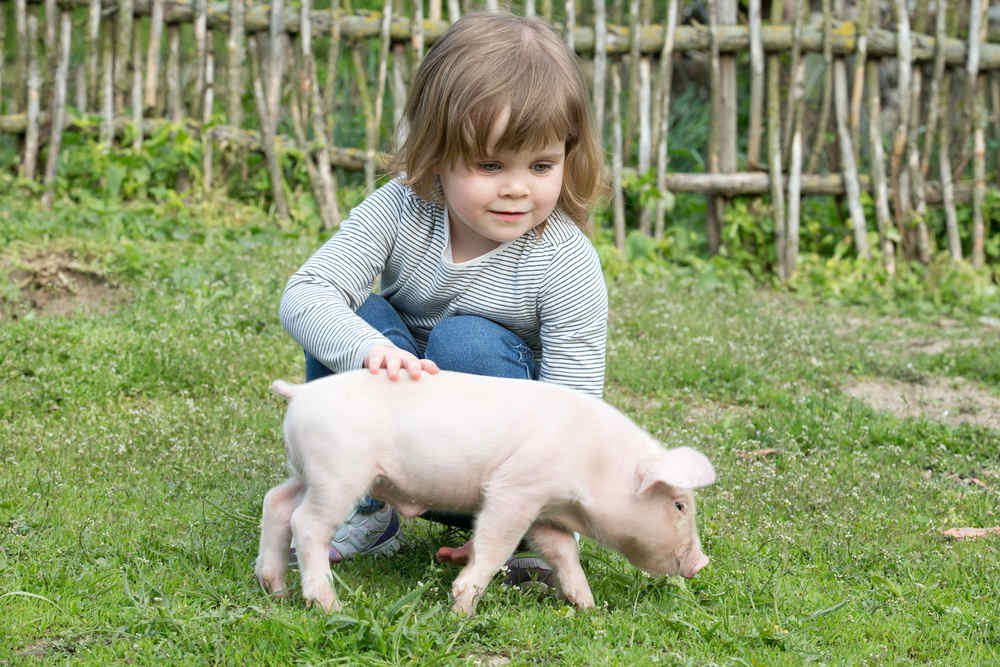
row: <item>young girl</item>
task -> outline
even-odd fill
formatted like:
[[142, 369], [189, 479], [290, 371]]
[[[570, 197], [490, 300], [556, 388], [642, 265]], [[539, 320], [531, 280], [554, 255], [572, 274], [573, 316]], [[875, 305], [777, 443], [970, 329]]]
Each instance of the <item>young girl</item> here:
[[[597, 253], [587, 238], [589, 209], [601, 189], [602, 154], [591, 120], [587, 89], [572, 53], [543, 21], [503, 13], [470, 14], [455, 23], [428, 52], [415, 76], [405, 112], [409, 133], [391, 168], [398, 175], [356, 206], [337, 232], [290, 278], [281, 300], [280, 317], [285, 328], [305, 350], [307, 380], [362, 367], [397, 378], [402, 369], [414, 377], [440, 369], [559, 383], [600, 397], [604, 380], [608, 298]], [[338, 530], [330, 549], [333, 561], [365, 553], [388, 554], [398, 549], [398, 520], [393, 509], [367, 498]], [[468, 525], [468, 517], [429, 513], [423, 516], [446, 523]], [[468, 554], [463, 550], [442, 550], [443, 557], [461, 560]], [[372, 295], [373, 283], [381, 275], [379, 295]], [[503, 406], [497, 406], [497, 418], [503, 420]]]

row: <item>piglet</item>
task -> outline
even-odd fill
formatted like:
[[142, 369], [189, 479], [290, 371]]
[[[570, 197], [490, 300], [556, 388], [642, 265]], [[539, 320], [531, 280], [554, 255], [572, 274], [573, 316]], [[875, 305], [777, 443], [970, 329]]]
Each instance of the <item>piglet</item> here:
[[300, 385], [275, 380], [271, 390], [290, 399], [283, 427], [291, 478], [267, 492], [263, 502], [260, 543], [255, 573], [263, 588], [277, 596], [287, 594], [285, 578], [290, 540], [294, 542], [300, 564], [303, 599], [329, 612], [341, 608], [330, 582], [327, 542], [364, 493], [388, 502], [408, 518], [434, 508], [476, 514], [471, 557], [452, 585], [453, 612], [472, 614], [482, 593], [524, 537], [553, 568], [561, 594], [580, 609], [594, 606], [594, 599], [579, 561], [574, 531], [620, 551], [633, 564], [651, 574], [693, 576], [708, 563], [696, 531], [693, 489], [713, 483], [715, 472], [706, 456], [686, 446], [667, 450], [616, 409], [601, 400], [564, 387], [538, 381], [496, 378], [443, 371], [414, 380], [404, 373], [394, 382], [385, 375], [358, 369]]

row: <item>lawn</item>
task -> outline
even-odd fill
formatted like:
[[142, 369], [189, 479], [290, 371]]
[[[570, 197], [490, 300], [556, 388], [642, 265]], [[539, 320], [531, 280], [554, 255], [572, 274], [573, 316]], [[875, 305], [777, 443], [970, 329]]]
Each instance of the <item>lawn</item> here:
[[615, 553], [585, 540], [581, 557], [599, 607], [581, 614], [545, 592], [490, 587], [472, 619], [449, 614], [448, 589], [457, 569], [434, 562], [435, 547], [458, 538], [417, 520], [406, 524], [406, 547], [393, 558], [345, 563], [334, 568], [344, 611], [330, 617], [304, 607], [296, 593], [284, 601], [268, 599], [252, 577], [262, 496], [285, 473], [280, 432], [283, 404], [266, 390], [273, 378], [302, 379], [301, 353], [277, 322], [277, 303], [285, 280], [320, 241], [315, 230], [279, 229], [255, 212], [211, 202], [182, 216], [125, 208], [86, 220], [65, 204], [46, 214], [18, 202], [4, 201], [0, 221], [7, 234], [0, 250], [0, 662], [323, 664], [619, 664], [1000, 664], [1000, 534], [958, 541], [943, 534], [945, 529], [1000, 527], [1000, 329], [993, 319], [955, 313], [907, 318], [855, 307], [804, 301], [788, 293], [719, 285], [690, 270], [621, 271], [609, 276], [611, 315], [606, 397], [668, 445], [691, 444], [712, 458], [720, 479], [699, 492], [699, 525], [710, 565], [693, 580], [647, 578]]

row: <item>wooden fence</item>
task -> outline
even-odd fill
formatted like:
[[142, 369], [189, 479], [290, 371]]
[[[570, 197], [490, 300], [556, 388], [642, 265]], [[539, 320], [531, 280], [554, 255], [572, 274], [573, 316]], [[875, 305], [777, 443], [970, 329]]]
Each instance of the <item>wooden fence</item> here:
[[[937, 2], [896, 0], [861, 0], [847, 8], [844, 0], [816, 0], [812, 3], [749, 0], [746, 16], [739, 15], [737, 0], [685, 3], [674, 0], [564, 0], [516, 1], [514, 11], [544, 16], [579, 54], [592, 81], [595, 113], [609, 152], [616, 243], [623, 247], [626, 227], [623, 177], [631, 170], [648, 175], [658, 192], [700, 192], [708, 196], [707, 235], [711, 252], [719, 250], [726, 202], [736, 196], [771, 194], [780, 275], [790, 276], [797, 263], [801, 198], [816, 193], [845, 198], [857, 254], [870, 257], [868, 229], [876, 232], [886, 266], [892, 272], [897, 252], [927, 261], [934, 247], [926, 222], [927, 206], [940, 205], [945, 213], [948, 249], [956, 261], [963, 258], [956, 202], [971, 201], [971, 261], [984, 264], [987, 132], [1000, 133], [1000, 44], [991, 43], [986, 0]], [[45, 202], [51, 205], [63, 132], [96, 130], [111, 150], [130, 122], [135, 143], [165, 123], [184, 123], [203, 137], [205, 186], [213, 187], [215, 150], [222, 144], [265, 153], [277, 214], [288, 216], [280, 159], [285, 150], [300, 150], [324, 224], [338, 224], [336, 168], [363, 171], [369, 188], [395, 139], [409, 78], [427, 49], [463, 11], [496, 8], [497, 0], [385, 0], [381, 12], [351, 12], [350, 0], [329, 0], [331, 6], [315, 11], [308, 0], [293, 8], [281, 0], [258, 6], [244, 0], [0, 0], [0, 132], [20, 134], [22, 176], [45, 183]], [[671, 76], [678, 58], [702, 62], [710, 74], [711, 126], [709, 146], [686, 148], [705, 151], [707, 169], [702, 174], [669, 171]], [[664, 235], [665, 199], [659, 196], [639, 212], [639, 229], [657, 237]], [[364, 118], [364, 146], [336, 146], [343, 118]], [[738, 98], [749, 95], [748, 127], [738, 127]], [[810, 102], [806, 87], [807, 66], [823, 83]], [[861, 192], [871, 195], [876, 220], [865, 220]], [[245, 115], [243, 98], [252, 94], [256, 114]], [[748, 67], [748, 92], [737, 75], [739, 67]], [[743, 132], [748, 139], [745, 157], [736, 151]], [[47, 144], [44, 166], [39, 164], [40, 148]], [[326, 58], [322, 78], [316, 55]]]

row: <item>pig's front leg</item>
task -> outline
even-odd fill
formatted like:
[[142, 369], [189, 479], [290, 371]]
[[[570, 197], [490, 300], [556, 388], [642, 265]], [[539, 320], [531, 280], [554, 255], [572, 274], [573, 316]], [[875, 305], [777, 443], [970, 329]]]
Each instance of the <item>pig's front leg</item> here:
[[288, 593], [285, 579], [291, 535], [290, 516], [300, 502], [303, 489], [301, 481], [294, 477], [270, 490], [265, 496], [262, 508], [260, 543], [255, 566], [255, 574], [262, 587], [268, 592], [277, 597], [284, 597]]
[[585, 575], [579, 562], [578, 545], [573, 535], [564, 529], [548, 524], [535, 524], [530, 529], [527, 536], [530, 543], [553, 568], [561, 594], [568, 601], [581, 609], [594, 607], [594, 599]]
[[477, 518], [472, 540], [472, 558], [459, 574], [452, 586], [453, 605], [452, 611], [459, 614], [471, 615], [475, 610], [479, 599], [491, 579], [500, 569], [513, 552], [522, 537], [539, 511], [542, 504], [509, 497], [493, 488]]

